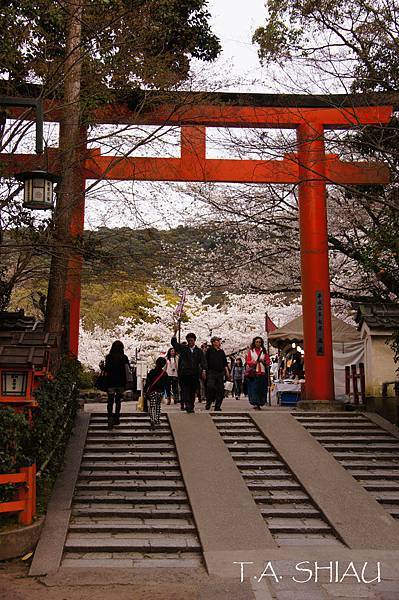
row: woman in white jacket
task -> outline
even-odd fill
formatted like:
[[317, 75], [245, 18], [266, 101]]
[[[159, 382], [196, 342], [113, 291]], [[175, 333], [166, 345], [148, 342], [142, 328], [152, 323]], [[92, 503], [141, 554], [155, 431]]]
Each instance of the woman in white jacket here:
[[175, 404], [179, 402], [179, 396], [178, 373], [178, 357], [175, 352], [174, 348], [169, 348], [166, 359], [166, 372], [168, 376], [168, 382], [166, 390], [167, 398], [167, 404], [170, 405], [171, 403], [171, 397], [173, 393], [173, 399]]

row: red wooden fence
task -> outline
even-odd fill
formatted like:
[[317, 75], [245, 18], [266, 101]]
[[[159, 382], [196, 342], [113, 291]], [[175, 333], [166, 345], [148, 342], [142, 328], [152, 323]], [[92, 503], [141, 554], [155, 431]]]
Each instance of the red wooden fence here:
[[36, 513], [36, 466], [34, 463], [32, 466], [20, 468], [19, 473], [7, 474], [0, 474], [0, 485], [13, 484], [24, 484], [17, 487], [16, 499], [12, 501], [0, 503], [0, 513], [15, 512], [19, 512], [19, 523], [23, 525], [30, 525]]

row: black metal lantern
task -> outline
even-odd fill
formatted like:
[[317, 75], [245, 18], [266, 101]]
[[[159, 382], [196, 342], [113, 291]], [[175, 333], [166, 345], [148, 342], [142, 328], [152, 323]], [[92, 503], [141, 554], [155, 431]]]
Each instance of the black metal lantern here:
[[31, 209], [37, 209], [41, 210], [52, 209], [54, 205], [54, 183], [59, 183], [61, 178], [45, 171], [29, 171], [16, 174], [15, 178], [20, 181], [24, 181], [24, 196], [23, 207]]

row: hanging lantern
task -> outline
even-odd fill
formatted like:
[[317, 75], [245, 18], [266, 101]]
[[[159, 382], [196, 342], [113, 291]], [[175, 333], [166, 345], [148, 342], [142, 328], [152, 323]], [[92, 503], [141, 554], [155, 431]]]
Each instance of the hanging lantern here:
[[24, 182], [24, 197], [23, 206], [26, 208], [43, 210], [48, 209], [52, 209], [54, 205], [54, 183], [59, 183], [61, 179], [60, 177], [44, 171], [29, 171], [14, 175], [16, 179]]
[[7, 397], [13, 396], [18, 397], [25, 397], [27, 392], [28, 371], [17, 371], [13, 370], [11, 371], [5, 370], [0, 374], [2, 375], [1, 388], [1, 395]]

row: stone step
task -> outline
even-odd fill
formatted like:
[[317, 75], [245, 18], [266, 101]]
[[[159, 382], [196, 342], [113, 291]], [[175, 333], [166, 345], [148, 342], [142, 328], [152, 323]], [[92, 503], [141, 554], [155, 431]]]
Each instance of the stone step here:
[[174, 471], [179, 467], [179, 463], [175, 460], [171, 459], [168, 461], [162, 461], [161, 463], [154, 461], [142, 461], [138, 462], [130, 460], [127, 460], [123, 462], [118, 462], [114, 461], [108, 462], [104, 460], [89, 462], [85, 461], [81, 463], [81, 469], [85, 469], [94, 471], [107, 469], [111, 474], [114, 469], [115, 471], [122, 470], [128, 470], [133, 472], [136, 470], [149, 471], [147, 472], [156, 471]]
[[347, 429], [337, 429], [326, 430], [306, 428], [307, 431], [319, 439], [329, 438], [346, 439], [355, 439], [359, 438], [363, 440], [378, 440], [382, 439], [393, 440], [392, 436], [387, 435], [387, 433], [382, 430], [370, 430], [370, 431], [361, 429], [355, 430], [351, 427]]
[[[133, 421], [129, 422], [122, 419], [118, 425], [114, 425], [112, 432], [121, 431], [130, 431], [135, 430], [139, 431], [144, 432], [150, 431], [150, 420], [144, 420], [135, 422]], [[92, 432], [105, 433], [108, 429], [108, 421], [109, 420], [105, 419], [100, 422], [96, 422], [90, 421], [88, 429]], [[157, 430], [160, 430], [164, 432], [169, 432], [170, 428], [169, 423], [161, 420]]]
[[115, 518], [116, 514], [118, 519], [124, 518], [131, 519], [137, 518], [144, 519], [192, 519], [191, 509], [187, 506], [180, 505], [176, 507], [161, 507], [154, 509], [150, 507], [140, 508], [127, 508], [119, 505], [114, 507], [108, 508], [102, 507], [100, 508], [72, 506], [72, 515], [77, 517], [104, 518]]
[[393, 469], [399, 469], [399, 460], [395, 461], [385, 461], [382, 459], [372, 461], [362, 458], [356, 460], [352, 459], [348, 460], [340, 459], [340, 464], [349, 470], [355, 469], [356, 470], [363, 470], [376, 469], [380, 470], [389, 471]]
[[271, 469], [273, 470], [243, 471], [242, 476], [248, 485], [250, 481], [259, 479], [261, 480], [265, 479], [266, 480], [270, 479], [279, 480], [286, 480], [290, 478], [290, 473], [286, 470], [279, 470], [281, 471]]
[[398, 443], [394, 444], [390, 443], [382, 443], [378, 444], [374, 442], [372, 443], [365, 443], [357, 445], [353, 443], [347, 443], [336, 444], [328, 442], [322, 444], [325, 449], [333, 451], [341, 451], [345, 450], [350, 451], [357, 451], [361, 446], [361, 449], [365, 454], [376, 453], [376, 456], [383, 453], [385, 455], [390, 452], [399, 452], [399, 439]]
[[368, 491], [374, 492], [385, 491], [396, 491], [399, 495], [399, 483], [394, 481], [392, 482], [382, 480], [377, 482], [373, 481], [362, 480], [358, 482]]
[[373, 493], [374, 496], [377, 501], [383, 504], [387, 504], [398, 505], [399, 507], [399, 491], [377, 491]]
[[109, 446], [120, 445], [129, 445], [130, 443], [139, 444], [161, 444], [174, 445], [173, 436], [158, 435], [154, 436], [150, 434], [146, 436], [142, 434], [139, 436], [131, 436], [113, 435], [109, 437], [103, 436], [99, 437], [87, 436], [87, 444], [95, 444], [93, 445], [105, 444]]
[[360, 446], [371, 446], [376, 448], [389, 446], [396, 447], [399, 451], [399, 439], [396, 443], [393, 437], [387, 436], [355, 436], [344, 434], [337, 436], [325, 436], [317, 434], [313, 436], [321, 443], [325, 442], [329, 444], [338, 443], [348, 445], [350, 444], [355, 447]]
[[296, 417], [294, 418], [301, 419], [341, 419], [341, 418], [353, 420], [362, 419], [368, 420], [367, 417], [360, 412], [352, 412], [350, 413], [342, 411], [340, 412], [327, 412], [325, 413], [306, 411], [306, 414], [302, 412], [297, 411], [293, 410], [292, 415]]
[[246, 427], [253, 426], [253, 422], [249, 420], [240, 418], [235, 419], [229, 418], [219, 418], [215, 415], [212, 415], [213, 421], [216, 427], [222, 426], [228, 428], [232, 426], [237, 427], [241, 427], [245, 428]]
[[235, 464], [239, 469], [244, 471], [248, 470], [269, 469], [279, 469], [284, 467], [284, 463], [276, 458], [275, 462], [270, 460], [269, 461], [263, 460], [256, 460], [252, 462], [247, 461], [235, 460]]
[[298, 518], [319, 518], [321, 513], [317, 509], [310, 505], [299, 505], [297, 504], [294, 508], [289, 506], [283, 505], [275, 507], [274, 506], [266, 507], [262, 507], [260, 512], [264, 518], [276, 517], [281, 518], [289, 518], [293, 517]]
[[358, 450], [351, 452], [346, 451], [342, 452], [335, 450], [331, 453], [340, 463], [341, 461], [348, 462], [359, 461], [359, 464], [363, 464], [366, 462], [371, 465], [378, 465], [382, 463], [393, 465], [398, 464], [397, 453], [377, 452], [370, 453], [366, 452], [359, 452]]
[[[127, 418], [122, 416], [119, 425], [114, 425], [118, 430], [129, 427], [129, 428], [133, 426], [139, 429], [149, 427], [150, 423], [150, 418], [144, 419], [132, 420], [134, 419], [127, 420]], [[102, 417], [99, 419], [91, 419], [89, 423], [89, 430], [96, 429], [103, 431], [108, 428], [108, 421], [107, 417]], [[167, 419], [161, 418], [160, 426], [157, 426], [161, 429], [169, 429], [169, 423]]]
[[83, 453], [83, 461], [91, 460], [102, 461], [113, 461], [114, 459], [114, 464], [119, 463], [117, 462], [123, 460], [127, 461], [143, 459], [145, 461], [152, 459], [162, 462], [171, 460], [176, 459], [176, 452], [151, 452], [140, 454], [133, 452], [128, 454], [118, 453], [109, 453], [104, 452], [100, 453]]
[[247, 485], [251, 492], [273, 490], [301, 490], [301, 486], [296, 482], [285, 479], [284, 481], [268, 480], [262, 483], [256, 482], [246, 481]]
[[185, 488], [184, 483], [177, 481], [168, 481], [164, 482], [157, 480], [145, 482], [146, 481], [136, 481], [132, 478], [130, 481], [122, 482], [109, 481], [80, 482], [77, 483], [75, 489], [78, 490], [90, 491], [92, 490], [96, 491], [100, 490], [107, 491], [136, 491], [140, 492], [155, 491], [168, 491], [172, 492], [178, 490], [184, 490]]
[[136, 569], [150, 568], [155, 569], [175, 569], [178, 571], [182, 569], [197, 569], [202, 567], [202, 554], [191, 552], [176, 555], [172, 553], [167, 558], [164, 553], [160, 559], [159, 553], [145, 552], [144, 556], [140, 558], [135, 554], [135, 558], [117, 558], [105, 553], [103, 557], [99, 552], [91, 557], [85, 554], [83, 559], [81, 556], [76, 557], [75, 553], [65, 552], [60, 566], [73, 569], [94, 569], [115, 568], [134, 571]]
[[133, 471], [129, 469], [124, 470], [98, 471], [82, 470], [80, 471], [78, 480], [82, 482], [87, 481], [124, 480], [162, 480], [179, 481], [181, 477], [180, 471], [176, 469], [169, 471], [148, 471], [144, 470], [138, 471]]
[[70, 523], [68, 531], [71, 533], [95, 533], [99, 534], [104, 533], [161, 533], [169, 534], [171, 533], [188, 534], [196, 534], [196, 529], [193, 524], [178, 522], [174, 523], [152, 524], [132, 524], [127, 522], [109, 523], [105, 524], [96, 522], [90, 523]]
[[302, 519], [304, 520], [296, 519], [281, 519], [272, 517], [265, 519], [269, 530], [273, 533], [300, 533], [304, 534], [317, 533], [332, 533], [331, 527], [320, 519]]
[[129, 444], [122, 444], [113, 446], [109, 444], [103, 445], [86, 444], [85, 449], [85, 453], [88, 452], [94, 453], [97, 452], [104, 452], [104, 450], [110, 453], [117, 453], [134, 451], [135, 452], [152, 452], [156, 451], [161, 452], [170, 452], [175, 450], [174, 444], [156, 443], [154, 442], [148, 445], [133, 444], [133, 442]]
[[157, 552], [189, 552], [201, 550], [201, 545], [196, 537], [187, 535], [188, 536], [168, 537], [162, 540], [162, 537], [145, 539], [129, 538], [122, 538], [118, 539], [114, 537], [104, 538], [95, 538], [85, 537], [72, 539], [68, 535], [65, 544], [65, 550], [71, 552], [144, 552], [148, 551]]
[[337, 423], [333, 423], [317, 422], [304, 426], [308, 430], [321, 431], [326, 430], [324, 431], [336, 430], [337, 432], [348, 429], [352, 431], [363, 430], [367, 432], [370, 430], [373, 431], [385, 431], [377, 428], [377, 427], [374, 423], [366, 421], [356, 422], [358, 421], [341, 421]]
[[346, 418], [348, 417], [342, 418], [303, 418], [295, 417], [300, 424], [306, 428], [311, 427], [345, 427], [356, 427], [354, 426], [364, 427], [371, 426], [375, 428], [376, 424], [367, 419], [363, 418], [358, 418], [353, 420]]
[[174, 492], [170, 495], [153, 493], [127, 493], [118, 495], [110, 493], [108, 495], [92, 494], [86, 494], [82, 492], [79, 492], [74, 494], [74, 502], [79, 503], [83, 502], [92, 504], [93, 503], [99, 504], [103, 503], [107, 504], [138, 504], [142, 505], [147, 504], [187, 504], [187, 496], [180, 492]]
[[[132, 419], [125, 419], [121, 418], [119, 425], [114, 425], [113, 430], [108, 430], [108, 419], [106, 418], [95, 421], [90, 421], [88, 428], [88, 431], [98, 431], [99, 428], [104, 433], [108, 432], [113, 433], [125, 430], [131, 431], [134, 430], [141, 431], [143, 434], [151, 431], [150, 427], [151, 423], [149, 417], [146, 419], [142, 419], [137, 421]], [[161, 418], [160, 422], [158, 426], [158, 431], [166, 432], [170, 432], [170, 426], [167, 420]]]
[[241, 451], [262, 452], [271, 452], [271, 446], [265, 443], [263, 444], [258, 444], [250, 443], [246, 444], [241, 442], [236, 442], [228, 444], [226, 443], [227, 448], [232, 452], [236, 453]]
[[270, 444], [261, 436], [255, 436], [251, 437], [245, 436], [238, 436], [234, 437], [228, 436], [222, 436], [223, 441], [228, 445], [233, 444], [241, 444], [266, 445], [270, 448]]
[[223, 427], [217, 425], [218, 432], [223, 436], [227, 435], [228, 436], [239, 436], [243, 435], [253, 437], [262, 437], [258, 430], [253, 428], [245, 427], [233, 427], [229, 428]]
[[139, 429], [114, 427], [111, 431], [106, 428], [102, 431], [89, 431], [87, 437], [88, 440], [95, 441], [102, 439], [107, 441], [110, 439], [118, 439], [126, 438], [130, 441], [139, 437], [154, 439], [163, 438], [173, 439], [170, 433], [169, 427], [162, 429], [160, 426], [153, 430], [148, 425], [148, 428], [144, 428]]
[[287, 503], [302, 502], [310, 502], [310, 498], [303, 492], [294, 491], [290, 492], [283, 493], [276, 491], [269, 495], [257, 493], [253, 495], [255, 502], [261, 504]]
[[[149, 420], [149, 416], [148, 413], [138, 412], [133, 412], [129, 413], [122, 411], [120, 417], [121, 421], [131, 420], [142, 421]], [[96, 412], [91, 414], [91, 421], [102, 420], [106, 422], [107, 420], [107, 414], [104, 410], [104, 412]], [[161, 413], [161, 420], [167, 421], [166, 415]]]
[[390, 480], [394, 481], [399, 480], [399, 468], [397, 471], [383, 470], [363, 470], [359, 471], [354, 469], [347, 469], [353, 477], [363, 482], [368, 481], [383, 481]]

